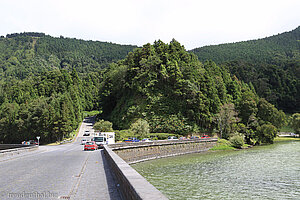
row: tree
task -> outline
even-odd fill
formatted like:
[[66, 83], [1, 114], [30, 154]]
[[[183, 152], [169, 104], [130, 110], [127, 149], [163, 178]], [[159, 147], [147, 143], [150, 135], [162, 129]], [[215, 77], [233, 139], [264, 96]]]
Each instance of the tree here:
[[275, 107], [275, 106], [271, 104], [263, 98], [262, 97], [259, 101], [258, 106], [258, 110], [257, 117], [261, 120], [262, 120], [266, 123], [268, 122], [272, 124], [277, 128], [280, 129], [286, 122], [286, 117], [283, 111], [278, 111]]
[[223, 104], [225, 105], [221, 106], [220, 112], [216, 115], [215, 120], [217, 122], [219, 129], [220, 137], [226, 139], [227, 139], [232, 135], [230, 134], [234, 133], [233, 125], [239, 121], [239, 118], [237, 117], [237, 113], [235, 110], [234, 104]]
[[245, 124], [247, 124], [249, 121], [251, 115], [256, 115], [258, 108], [257, 110], [257, 106], [255, 98], [256, 98], [254, 94], [250, 91], [247, 91], [242, 94], [241, 100], [238, 107], [239, 111], [239, 116], [241, 117], [241, 121]]
[[268, 143], [272, 144], [274, 139], [275, 138], [277, 134], [277, 130], [276, 127], [271, 124], [263, 124], [263, 125], [258, 127], [256, 133], [256, 137], [258, 142], [261, 143]]
[[111, 122], [103, 120], [102, 118], [101, 120], [95, 123], [93, 127], [95, 130], [103, 132], [112, 132], [113, 130], [112, 126], [113, 124]]
[[131, 131], [133, 132], [136, 137], [145, 138], [149, 133], [149, 125], [147, 121], [142, 119], [138, 119], [137, 121], [133, 123], [130, 127]]
[[290, 123], [292, 128], [294, 129], [297, 134], [300, 134], [300, 113], [296, 113], [292, 115], [290, 119]]

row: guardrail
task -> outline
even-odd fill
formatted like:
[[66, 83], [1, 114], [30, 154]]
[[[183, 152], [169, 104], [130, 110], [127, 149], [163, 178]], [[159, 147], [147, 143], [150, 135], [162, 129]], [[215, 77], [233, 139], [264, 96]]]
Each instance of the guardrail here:
[[18, 144], [0, 144], [0, 150], [11, 149], [16, 148], [27, 147], [30, 145]]
[[23, 147], [17, 147], [9, 149], [1, 150], [0, 151], [0, 157], [9, 156], [15, 155], [16, 154], [20, 154], [25, 152], [32, 151], [38, 149], [39, 146], [37, 145], [32, 145], [28, 146], [27, 144], [27, 146], [23, 145]]

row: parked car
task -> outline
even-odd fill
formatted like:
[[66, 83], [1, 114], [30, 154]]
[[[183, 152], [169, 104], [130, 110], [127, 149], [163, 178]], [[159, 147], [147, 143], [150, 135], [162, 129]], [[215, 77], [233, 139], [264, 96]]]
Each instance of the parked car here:
[[139, 142], [141, 141], [134, 137], [130, 137], [126, 140], [123, 141], [126, 142]]
[[38, 145], [38, 142], [34, 140], [30, 140], [25, 143], [28, 145]]
[[207, 135], [204, 135], [200, 138], [204, 139], [202, 138], [209, 138], [209, 136]]
[[82, 139], [81, 141], [81, 145], [86, 145], [84, 144], [88, 141], [86, 139]]
[[170, 136], [169, 135], [168, 140], [177, 140], [179, 139], [175, 136]]
[[187, 140], [187, 138], [185, 137], [180, 137], [179, 140]]
[[96, 145], [95, 141], [87, 141], [84, 146], [84, 150], [97, 150], [98, 148], [97, 143]]
[[200, 139], [200, 137], [198, 136], [191, 136], [190, 140], [191, 139]]
[[148, 138], [144, 138], [143, 140], [142, 138], [142, 142], [154, 142], [152, 140]]

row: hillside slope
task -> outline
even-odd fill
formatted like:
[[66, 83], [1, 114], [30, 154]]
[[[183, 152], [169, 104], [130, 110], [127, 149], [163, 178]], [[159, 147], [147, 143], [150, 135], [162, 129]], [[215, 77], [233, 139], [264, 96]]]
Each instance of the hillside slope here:
[[95, 71], [108, 66], [109, 63], [125, 58], [128, 53], [133, 50], [137, 46], [125, 45], [120, 45], [111, 43], [95, 41], [87, 41], [70, 38], [65, 38], [63, 37], [57, 38], [46, 35], [42, 33], [30, 33], [9, 34], [5, 37], [0, 37], [0, 78], [14, 77], [16, 78], [23, 79], [31, 73], [35, 74], [56, 69], [65, 69], [70, 71], [74, 68], [80, 73]]
[[203, 62], [211, 59], [215, 62], [219, 64], [229, 61], [234, 60], [242, 60], [246, 62], [257, 63], [280, 64], [285, 60], [290, 59], [300, 59], [300, 26], [292, 31], [261, 39], [233, 43], [216, 45], [202, 47], [191, 50], [191, 51], [198, 56], [199, 60]]
[[299, 111], [300, 107], [300, 26], [294, 30], [262, 39], [226, 44], [202, 47], [191, 50], [191, 52], [195, 53], [200, 61], [212, 60], [220, 64], [226, 65], [229, 71], [245, 82], [253, 84], [258, 94], [274, 104], [279, 108], [289, 112], [294, 112]]
[[[281, 119], [284, 114], [280, 112], [270, 104], [257, 96], [250, 85], [246, 84], [231, 76], [225, 68], [216, 65], [214, 62], [201, 63], [194, 54], [185, 51], [184, 47], [180, 43], [173, 39], [168, 45], [160, 41], [156, 41], [153, 45], [147, 44], [131, 53], [124, 59], [106, 69], [103, 75], [103, 81], [100, 88], [100, 102], [103, 109], [102, 117], [112, 122], [117, 129], [126, 129], [138, 119], [144, 119], [149, 123], [151, 132], [175, 133], [185, 135], [193, 133], [206, 132], [210, 132], [219, 127], [222, 120], [217, 117], [223, 114], [231, 112], [232, 116], [226, 116], [224, 119], [237, 122], [237, 126], [249, 128], [252, 123], [256, 127], [267, 122], [274, 123], [278, 123], [276, 126], [280, 127]], [[220, 132], [224, 138], [226, 133], [233, 132], [243, 131], [229, 126], [230, 122], [226, 122], [226, 130]], [[248, 132], [248, 136], [252, 134], [257, 128], [253, 128], [252, 133]], [[238, 124], [238, 122], [244, 123], [244, 125]], [[238, 115], [239, 119], [235, 117]]]

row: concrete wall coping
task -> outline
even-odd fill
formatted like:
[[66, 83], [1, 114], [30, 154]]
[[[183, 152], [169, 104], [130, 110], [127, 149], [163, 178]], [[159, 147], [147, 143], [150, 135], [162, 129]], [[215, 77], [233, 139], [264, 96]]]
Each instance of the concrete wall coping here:
[[139, 142], [125, 143], [127, 142], [113, 144], [107, 145], [113, 150], [129, 149], [134, 148], [140, 148], [152, 146], [160, 146], [165, 145], [182, 144], [191, 143], [210, 142], [215, 142], [219, 139], [215, 138], [207, 138], [203, 139], [187, 140], [164, 140], [149, 142]]
[[115, 153], [112, 149], [105, 145], [104, 148], [105, 151], [117, 167], [123, 179], [126, 179], [126, 181], [131, 187], [134, 191], [131, 192], [135, 193], [136, 199], [151, 200], [155, 200], [159, 199], [161, 200], [165, 200], [169, 199], [167, 198], [157, 189], [151, 184], [142, 176], [127, 163]]
[[0, 153], [3, 154], [15, 151], [20, 151], [28, 149], [38, 148], [38, 146], [36, 145], [30, 145], [32, 146], [28, 146], [15, 148], [10, 149], [0, 150]]

